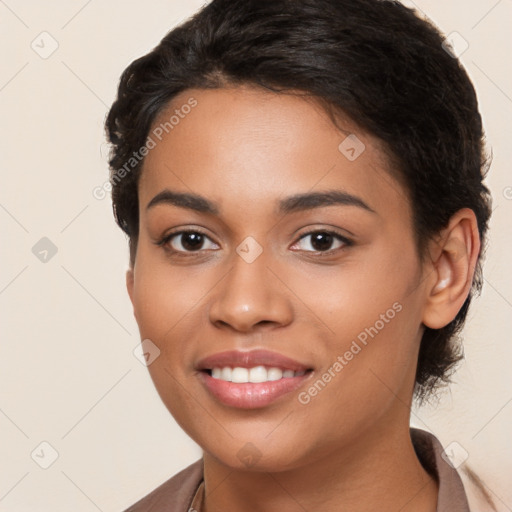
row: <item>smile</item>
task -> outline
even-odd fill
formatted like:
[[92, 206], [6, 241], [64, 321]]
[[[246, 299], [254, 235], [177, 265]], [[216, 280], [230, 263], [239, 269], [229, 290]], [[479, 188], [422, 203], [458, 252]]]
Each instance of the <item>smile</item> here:
[[211, 375], [213, 378], [222, 380], [227, 382], [242, 383], [260, 383], [264, 382], [277, 381], [284, 378], [291, 378], [304, 375], [306, 372], [305, 370], [297, 371], [289, 370], [285, 370], [275, 367], [270, 367], [268, 368], [262, 365], [249, 368], [237, 367], [233, 368], [229, 367], [216, 367], [211, 370]]
[[251, 409], [264, 407], [289, 394], [301, 387], [304, 381], [310, 377], [313, 372], [311, 368], [295, 360], [274, 352], [263, 350], [251, 351], [231, 351], [219, 353], [205, 358], [196, 365], [199, 377], [209, 394], [225, 405], [238, 408]]

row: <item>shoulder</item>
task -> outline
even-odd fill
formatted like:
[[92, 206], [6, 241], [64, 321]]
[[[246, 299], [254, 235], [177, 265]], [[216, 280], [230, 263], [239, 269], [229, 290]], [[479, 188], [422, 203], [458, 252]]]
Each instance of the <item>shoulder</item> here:
[[186, 512], [203, 477], [203, 459], [198, 460], [169, 479], [139, 501], [128, 508], [125, 512]]
[[426, 469], [435, 476], [439, 484], [438, 511], [457, 511], [466, 512], [470, 511], [487, 512], [498, 512], [496, 505], [483, 483], [475, 472], [458, 457], [457, 450], [450, 445], [445, 449], [434, 435], [421, 429], [411, 428], [411, 436], [415, 450], [420, 460]]
[[411, 438], [417, 455], [420, 461], [427, 471], [436, 478], [439, 487], [438, 494], [437, 512], [470, 512], [469, 505], [465, 489], [459, 474], [452, 463], [449, 451], [444, 450], [439, 440], [432, 434], [421, 429], [411, 428]]

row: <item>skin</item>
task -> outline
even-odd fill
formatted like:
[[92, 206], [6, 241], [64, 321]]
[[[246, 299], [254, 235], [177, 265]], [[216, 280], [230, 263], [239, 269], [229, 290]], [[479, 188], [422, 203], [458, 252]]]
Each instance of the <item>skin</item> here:
[[[421, 264], [413, 238], [412, 210], [406, 189], [390, 175], [380, 143], [348, 119], [342, 119], [342, 132], [313, 99], [246, 86], [211, 90], [187, 90], [178, 95], [154, 123], [156, 127], [192, 96], [198, 105], [146, 155], [139, 185], [140, 230], [135, 261], [127, 274], [127, 286], [142, 339], [150, 338], [162, 353], [148, 368], [161, 398], [178, 423], [203, 448], [207, 510], [281, 511], [330, 510], [436, 511], [437, 484], [417, 460], [409, 435], [409, 420], [419, 345], [425, 325], [440, 328], [453, 320], [469, 292], [480, 244], [473, 211], [461, 209], [430, 245], [428, 258]], [[260, 349], [273, 350], [306, 364], [314, 371], [302, 388], [265, 407], [248, 411], [229, 407], [216, 400], [201, 383], [195, 366], [200, 359], [221, 351]], [[343, 355], [362, 331], [374, 324], [397, 302], [402, 308], [307, 405], [299, 402], [297, 393], [305, 391]], [[275, 212], [276, 202], [292, 194], [340, 189], [361, 198], [374, 212], [352, 205], [335, 204], [282, 215]], [[147, 209], [148, 202], [165, 189], [198, 194], [218, 204], [219, 216], [162, 203]], [[186, 240], [179, 235], [165, 245], [156, 245], [169, 232], [196, 229], [207, 235], [200, 250], [186, 252]], [[323, 256], [311, 237], [300, 238], [313, 227], [316, 231], [334, 230], [354, 243], [347, 245], [335, 238]], [[358, 158], [350, 162], [337, 147], [352, 132], [366, 147]], [[250, 235], [264, 251], [250, 264], [237, 254], [236, 248]], [[256, 453], [250, 466], [238, 456], [240, 449]]]

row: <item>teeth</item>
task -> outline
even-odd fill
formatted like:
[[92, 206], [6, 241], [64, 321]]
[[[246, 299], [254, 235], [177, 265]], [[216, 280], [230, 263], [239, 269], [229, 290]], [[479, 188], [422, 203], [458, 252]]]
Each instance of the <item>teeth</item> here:
[[[258, 383], [265, 382], [267, 379], [267, 369], [263, 366], [258, 366], [252, 368], [248, 370], [248, 381], [252, 383]], [[247, 382], [247, 380], [246, 380], [242, 382]]]
[[217, 367], [212, 370], [212, 377], [217, 378], [221, 378], [222, 374], [222, 369]]
[[245, 368], [237, 367], [236, 367], [232, 369], [231, 381], [237, 383], [243, 383], [248, 382], [249, 378], [249, 370]]
[[237, 367], [233, 368], [229, 367], [216, 367], [211, 370], [211, 374], [213, 378], [219, 379], [230, 382], [241, 383], [259, 383], [279, 380], [282, 378], [290, 378], [305, 375], [305, 371], [282, 370], [276, 367], [272, 367], [268, 368], [264, 366], [255, 366], [257, 367], [247, 368]]
[[220, 378], [223, 380], [227, 381], [231, 381], [232, 379], [232, 369], [229, 367], [224, 367], [226, 368], [222, 368]]

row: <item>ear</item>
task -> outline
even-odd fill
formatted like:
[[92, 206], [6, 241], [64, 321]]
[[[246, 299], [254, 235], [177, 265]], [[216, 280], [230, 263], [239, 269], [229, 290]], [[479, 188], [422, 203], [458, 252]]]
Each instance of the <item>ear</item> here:
[[476, 265], [481, 245], [476, 217], [473, 211], [468, 208], [463, 208], [453, 215], [448, 225], [436, 240], [431, 243], [430, 252], [432, 260], [426, 290], [428, 294], [422, 320], [425, 325], [433, 329], [439, 329], [447, 325], [454, 319], [464, 303], [471, 288]]
[[136, 312], [135, 312], [133, 291], [134, 287], [134, 272], [133, 267], [130, 266], [126, 273], [126, 286], [133, 308], [135, 318], [136, 316]]

